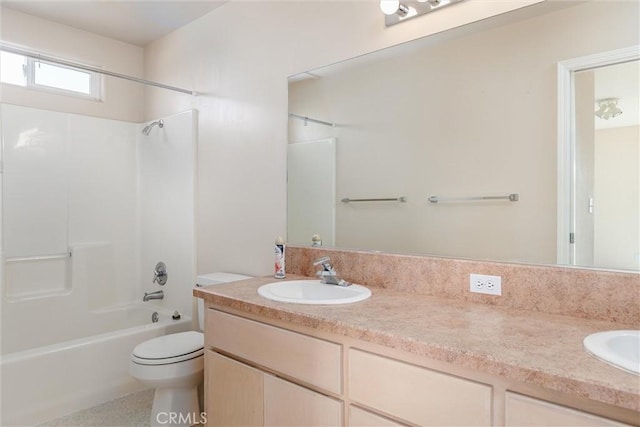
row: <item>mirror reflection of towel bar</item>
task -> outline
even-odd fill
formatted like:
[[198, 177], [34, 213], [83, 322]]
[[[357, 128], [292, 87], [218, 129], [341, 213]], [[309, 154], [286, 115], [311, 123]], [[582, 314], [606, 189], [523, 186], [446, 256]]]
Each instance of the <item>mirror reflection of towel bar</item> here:
[[407, 197], [403, 196], [399, 196], [401, 197], [393, 198], [382, 198], [360, 199], [355, 199], [345, 198], [341, 199], [341, 202], [345, 203], [356, 202], [382, 202], [391, 201], [404, 203], [407, 202]]
[[519, 200], [519, 196], [516, 192], [508, 195], [502, 196], [486, 196], [464, 197], [450, 197], [446, 198], [435, 196], [428, 197], [429, 202], [434, 203], [453, 201], [464, 201], [487, 200], [508, 200], [514, 202]]

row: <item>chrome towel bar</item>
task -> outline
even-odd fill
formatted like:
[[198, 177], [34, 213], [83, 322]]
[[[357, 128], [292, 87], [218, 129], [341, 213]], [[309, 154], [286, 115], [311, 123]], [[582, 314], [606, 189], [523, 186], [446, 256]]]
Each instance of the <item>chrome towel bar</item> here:
[[355, 199], [345, 198], [341, 199], [342, 204], [343, 203], [360, 202], [382, 202], [391, 201], [404, 203], [407, 202], [407, 197], [403, 196], [399, 196], [401, 197], [393, 198], [381, 198], [359, 199]]
[[508, 195], [502, 196], [489, 196], [455, 197], [450, 197], [446, 198], [435, 196], [429, 197], [429, 202], [434, 203], [453, 201], [464, 201], [487, 200], [508, 200], [514, 202], [519, 200], [519, 196], [516, 192]]

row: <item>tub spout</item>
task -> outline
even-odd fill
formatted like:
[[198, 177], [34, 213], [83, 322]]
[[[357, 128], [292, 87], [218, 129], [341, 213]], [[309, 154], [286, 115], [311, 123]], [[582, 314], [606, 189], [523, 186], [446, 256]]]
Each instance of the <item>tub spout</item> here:
[[149, 293], [145, 293], [143, 299], [144, 303], [145, 302], [156, 299], [161, 300], [165, 297], [162, 290], [161, 290]]

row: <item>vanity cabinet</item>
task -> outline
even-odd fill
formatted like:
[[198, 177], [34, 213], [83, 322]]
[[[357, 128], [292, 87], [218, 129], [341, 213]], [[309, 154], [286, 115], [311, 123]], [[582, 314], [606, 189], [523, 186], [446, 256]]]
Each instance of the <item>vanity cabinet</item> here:
[[[463, 370], [453, 366], [339, 335], [318, 332], [311, 328], [295, 327], [291, 330], [210, 308], [206, 315], [205, 343], [207, 351], [205, 369], [205, 408], [209, 426], [401, 426], [410, 425], [433, 426], [596, 426], [621, 426], [625, 425], [612, 420], [535, 398], [530, 396], [546, 397], [548, 393], [527, 387], [527, 396], [511, 391], [518, 390], [518, 383], [507, 383], [500, 377]], [[603, 413], [621, 419], [631, 419], [614, 409]], [[572, 405], [588, 410], [593, 407], [587, 402], [573, 401]]]
[[[205, 405], [209, 426], [341, 426], [343, 419], [343, 404], [341, 400], [327, 396], [321, 392], [340, 395], [342, 388], [342, 349], [341, 345], [214, 310], [209, 309], [206, 314], [205, 343], [207, 349]], [[275, 375], [293, 379], [288, 381]]]

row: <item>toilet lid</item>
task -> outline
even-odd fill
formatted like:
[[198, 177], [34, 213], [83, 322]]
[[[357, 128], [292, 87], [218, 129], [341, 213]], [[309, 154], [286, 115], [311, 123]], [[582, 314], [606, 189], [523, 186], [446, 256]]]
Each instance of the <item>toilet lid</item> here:
[[173, 363], [198, 357], [204, 353], [204, 337], [201, 332], [193, 331], [184, 332], [160, 336], [144, 342], [135, 347], [132, 354], [132, 360], [137, 363], [144, 364], [164, 364]]

